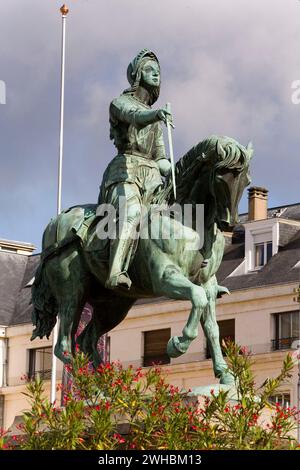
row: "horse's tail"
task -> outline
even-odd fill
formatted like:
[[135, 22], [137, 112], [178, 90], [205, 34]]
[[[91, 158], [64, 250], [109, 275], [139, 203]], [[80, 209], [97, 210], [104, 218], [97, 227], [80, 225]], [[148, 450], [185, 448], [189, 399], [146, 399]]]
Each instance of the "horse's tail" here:
[[33, 306], [32, 318], [32, 322], [35, 328], [32, 334], [31, 341], [38, 337], [43, 338], [44, 336], [49, 337], [55, 325], [58, 312], [58, 305], [55, 297], [52, 291], [47, 275], [47, 264], [49, 259], [59, 253], [65, 245], [69, 244], [76, 238], [76, 234], [74, 234], [66, 222], [61, 224], [64, 229], [70, 232], [65, 233], [60, 227], [59, 221], [66, 218], [64, 212], [61, 215], [51, 220], [47, 226], [43, 234], [41, 260], [35, 275], [35, 279], [31, 291], [31, 302]]
[[32, 288], [32, 301], [33, 307], [32, 318], [32, 322], [35, 328], [32, 334], [31, 341], [38, 337], [42, 339], [44, 336], [49, 337], [55, 325], [58, 312], [58, 305], [50, 286], [47, 277], [45, 263], [41, 263], [38, 268]]
[[[33, 306], [32, 317], [32, 322], [35, 327], [30, 340], [34, 340], [37, 336], [42, 339], [44, 336], [49, 337], [55, 325], [58, 312], [58, 307], [57, 302], [53, 294], [48, 280], [46, 271], [47, 261], [43, 255], [42, 255], [40, 263], [36, 272], [34, 282], [31, 291], [31, 302]], [[55, 239], [51, 240], [51, 233], [53, 238], [56, 235], [57, 219], [53, 219], [46, 228], [43, 235], [42, 246], [42, 254], [51, 244], [57, 240]]]

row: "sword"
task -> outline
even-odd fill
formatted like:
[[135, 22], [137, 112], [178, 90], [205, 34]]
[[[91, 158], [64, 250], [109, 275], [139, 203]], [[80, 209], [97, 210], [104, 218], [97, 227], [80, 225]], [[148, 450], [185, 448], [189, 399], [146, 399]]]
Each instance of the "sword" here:
[[[174, 127], [168, 118], [167, 118], [166, 122], [167, 128], [169, 151], [171, 163], [172, 178], [173, 186], [174, 200], [176, 200], [176, 188], [175, 171], [175, 167], [173, 149], [172, 134], [171, 127], [175, 128]], [[171, 113], [171, 107], [170, 103], [166, 103], [166, 110]]]

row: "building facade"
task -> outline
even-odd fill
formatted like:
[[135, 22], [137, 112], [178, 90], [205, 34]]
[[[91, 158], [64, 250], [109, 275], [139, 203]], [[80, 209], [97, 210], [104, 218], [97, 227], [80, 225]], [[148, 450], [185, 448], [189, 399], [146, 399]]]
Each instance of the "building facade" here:
[[[24, 395], [26, 388], [24, 376], [28, 375], [32, 377], [39, 373], [41, 377], [45, 379], [45, 392], [50, 395], [50, 385], [52, 354], [51, 338], [31, 342], [30, 338], [32, 333], [31, 312], [31, 287], [35, 271], [39, 261], [39, 255], [32, 255], [35, 248], [32, 244], [4, 240], [0, 240], [0, 427], [6, 429], [12, 425], [18, 416], [29, 407], [27, 399]], [[58, 379], [61, 375], [62, 367], [58, 361]]]

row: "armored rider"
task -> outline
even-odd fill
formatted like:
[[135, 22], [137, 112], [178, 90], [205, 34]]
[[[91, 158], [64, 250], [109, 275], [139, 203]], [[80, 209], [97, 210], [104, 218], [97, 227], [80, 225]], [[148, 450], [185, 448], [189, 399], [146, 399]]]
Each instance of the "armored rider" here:
[[164, 108], [152, 110], [151, 107], [159, 97], [160, 87], [160, 66], [157, 56], [148, 49], [143, 49], [128, 66], [127, 77], [131, 87], [125, 90], [120, 96], [112, 101], [110, 105], [110, 137], [118, 151], [117, 155], [109, 164], [103, 176], [98, 203], [112, 203], [118, 213], [120, 196], [126, 199], [126, 215], [124, 223], [118, 227], [117, 238], [110, 240], [109, 270], [106, 287], [112, 289], [120, 287], [130, 289], [131, 281], [127, 272], [134, 249], [137, 229], [141, 220], [141, 206], [149, 204], [163, 183], [162, 176], [167, 176], [170, 171], [171, 165], [166, 155], [163, 137], [162, 122], [166, 123], [167, 119], [172, 120], [170, 112]]

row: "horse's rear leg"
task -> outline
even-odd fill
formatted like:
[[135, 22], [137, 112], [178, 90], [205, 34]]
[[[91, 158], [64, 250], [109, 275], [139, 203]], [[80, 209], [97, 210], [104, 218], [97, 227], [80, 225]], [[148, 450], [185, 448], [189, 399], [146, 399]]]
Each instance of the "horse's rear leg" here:
[[51, 288], [55, 296], [58, 306], [58, 314], [60, 321], [57, 342], [55, 346], [55, 355], [64, 362], [68, 362], [68, 355], [71, 355], [74, 349], [74, 336], [77, 329], [85, 302], [86, 294], [88, 287], [88, 277], [85, 271], [82, 259], [77, 249], [73, 246], [60, 255], [49, 262], [48, 269], [48, 277], [51, 284]]
[[122, 297], [116, 295], [111, 299], [89, 300], [93, 308], [92, 319], [78, 337], [77, 342], [81, 350], [90, 357], [95, 367], [96, 367], [102, 362], [102, 358], [99, 353], [98, 348], [98, 341], [101, 336], [110, 331], [122, 321], [126, 316], [129, 310], [134, 303], [136, 299], [132, 298]]
[[83, 309], [85, 304], [85, 299], [84, 292], [80, 289], [73, 294], [72, 298], [69, 297], [60, 304], [59, 317], [60, 319], [58, 337], [55, 349], [55, 355], [64, 362], [69, 362], [69, 357], [74, 353], [75, 345], [75, 336]]
[[171, 357], [177, 357], [185, 353], [188, 349], [191, 343], [198, 335], [199, 322], [203, 311], [207, 304], [207, 297], [205, 291], [202, 287], [192, 283], [182, 272], [179, 267], [172, 265], [168, 265], [165, 269], [155, 288], [154, 286], [155, 292], [159, 295], [165, 295], [170, 298], [184, 300], [190, 300], [192, 304], [192, 308], [187, 322], [180, 337], [174, 336], [169, 340], [167, 348], [168, 355]]

